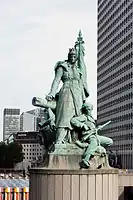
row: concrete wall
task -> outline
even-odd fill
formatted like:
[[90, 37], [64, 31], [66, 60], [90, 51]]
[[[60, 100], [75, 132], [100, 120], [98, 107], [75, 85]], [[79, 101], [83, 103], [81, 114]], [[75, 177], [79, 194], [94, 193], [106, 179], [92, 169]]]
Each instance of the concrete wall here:
[[124, 198], [124, 187], [127, 187], [132, 186], [133, 188], [133, 174], [121, 174], [123, 175], [119, 175], [119, 183], [118, 181], [119, 189], [118, 187], [119, 193], [119, 200], [127, 200], [125, 199]]
[[133, 174], [122, 174], [124, 175], [119, 175], [119, 187], [133, 186]]

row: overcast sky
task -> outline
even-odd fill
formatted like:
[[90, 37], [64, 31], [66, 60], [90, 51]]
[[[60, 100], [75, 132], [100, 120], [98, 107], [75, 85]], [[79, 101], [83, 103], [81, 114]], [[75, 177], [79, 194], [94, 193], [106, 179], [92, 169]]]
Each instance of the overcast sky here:
[[86, 52], [85, 59], [87, 67], [88, 77], [88, 83], [90, 94], [88, 101], [91, 101], [94, 105], [94, 117], [96, 117], [96, 80], [97, 46], [97, 9], [96, 0], [29, 0], [5, 0], [0, 2], [0, 90], [1, 94], [0, 101], [0, 140], [2, 139], [3, 115], [3, 108], [20, 108], [22, 112], [33, 108], [31, 101], [33, 96], [45, 97], [45, 95], [49, 92], [51, 83], [54, 76], [54, 65], [59, 60], [63, 60], [67, 58], [68, 51], [75, 43], [79, 29], [81, 28], [85, 42], [85, 48]]

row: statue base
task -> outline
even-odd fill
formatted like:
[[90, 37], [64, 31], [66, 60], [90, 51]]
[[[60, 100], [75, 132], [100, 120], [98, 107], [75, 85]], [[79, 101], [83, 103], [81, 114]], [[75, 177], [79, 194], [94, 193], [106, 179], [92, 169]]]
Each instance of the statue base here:
[[83, 149], [82, 149], [78, 147], [74, 144], [55, 144], [55, 150], [54, 152], [49, 154], [49, 163], [48, 167], [54, 169], [52, 168], [57, 169], [78, 169], [80, 168], [79, 164], [81, 160], [81, 157], [83, 153]]
[[116, 169], [107, 169], [101, 170], [103, 169], [92, 170], [84, 169], [86, 170], [77, 169], [79, 170], [57, 169], [32, 168], [31, 170], [30, 168], [30, 200], [85, 200], [118, 200], [118, 170]]
[[110, 169], [111, 168], [108, 161], [108, 157], [107, 154], [100, 155], [102, 154], [99, 153], [95, 153], [94, 157], [92, 158], [90, 162], [90, 166], [89, 169], [99, 169], [97, 168], [106, 169]]
[[[42, 167], [34, 168], [30, 169], [30, 200], [89, 200], [87, 199], [96, 200], [118, 200], [118, 170], [110, 168], [106, 169], [97, 169], [95, 170], [90, 168], [88, 169], [80, 169], [79, 163], [81, 162], [82, 157], [84, 150], [80, 148], [74, 144], [55, 144], [55, 151], [49, 154], [48, 164]], [[98, 160], [99, 158], [99, 162], [103, 163], [104, 156], [100, 158], [98, 153], [94, 158], [93, 165], [97, 166]]]
[[54, 152], [48, 153], [48, 155], [45, 160], [46, 161], [39, 166], [42, 167], [52, 169], [78, 169], [80, 168], [79, 163], [81, 162], [81, 158], [83, 154], [84, 150], [80, 148], [74, 144], [55, 144], [55, 148]]
[[[82, 156], [84, 152], [84, 149], [80, 148], [75, 144], [55, 144], [55, 150], [51, 153], [48, 154], [45, 160], [39, 167], [42, 167], [52, 169], [79, 169], [80, 167], [80, 163], [82, 160]], [[89, 169], [107, 168], [110, 168], [108, 161], [108, 156], [105, 154], [107, 153], [101, 154], [97, 152], [91, 160]]]

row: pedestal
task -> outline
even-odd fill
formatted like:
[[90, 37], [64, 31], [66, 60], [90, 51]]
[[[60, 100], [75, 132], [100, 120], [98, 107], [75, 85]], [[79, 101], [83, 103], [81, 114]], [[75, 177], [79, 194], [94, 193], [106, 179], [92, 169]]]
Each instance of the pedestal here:
[[55, 147], [55, 151], [49, 154], [48, 168], [51, 169], [78, 169], [80, 168], [79, 163], [80, 163], [82, 158], [81, 157], [84, 151], [84, 150], [80, 148], [74, 144], [56, 144]]
[[84, 150], [73, 144], [56, 144], [54, 152], [49, 154], [48, 164], [42, 167], [30, 169], [30, 200], [118, 200], [118, 170], [110, 168], [93, 170], [91, 169], [80, 169], [79, 163]]
[[30, 200], [118, 200], [118, 170], [114, 169], [80, 170], [68, 170], [62, 169], [64, 170], [58, 169], [34, 168], [30, 170]]

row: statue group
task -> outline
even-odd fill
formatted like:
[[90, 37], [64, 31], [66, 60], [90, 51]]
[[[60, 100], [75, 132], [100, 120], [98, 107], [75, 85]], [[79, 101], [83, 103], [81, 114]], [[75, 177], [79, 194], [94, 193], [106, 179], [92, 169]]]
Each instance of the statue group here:
[[[92, 159], [97, 152], [101, 155], [107, 153], [105, 148], [113, 144], [112, 139], [104, 136], [99, 135], [99, 133], [104, 126], [109, 125], [110, 121], [102, 125], [97, 126], [95, 120], [92, 115], [93, 106], [90, 102], [86, 102], [89, 95], [87, 83], [87, 77], [86, 66], [84, 60], [84, 43], [81, 32], [79, 30], [79, 34], [76, 42], [73, 48], [69, 49], [68, 56], [67, 60], [62, 61], [58, 61], [55, 66], [55, 76], [51, 86], [50, 92], [44, 99], [36, 97], [33, 98], [32, 103], [35, 106], [44, 107], [44, 117], [43, 121], [39, 125], [39, 131], [40, 143], [44, 145], [49, 152], [54, 150], [54, 144], [75, 144], [80, 148], [84, 149], [84, 151], [80, 165], [81, 168], [89, 168], [91, 164]], [[61, 88], [59, 92], [57, 92], [61, 81], [63, 83]]]

